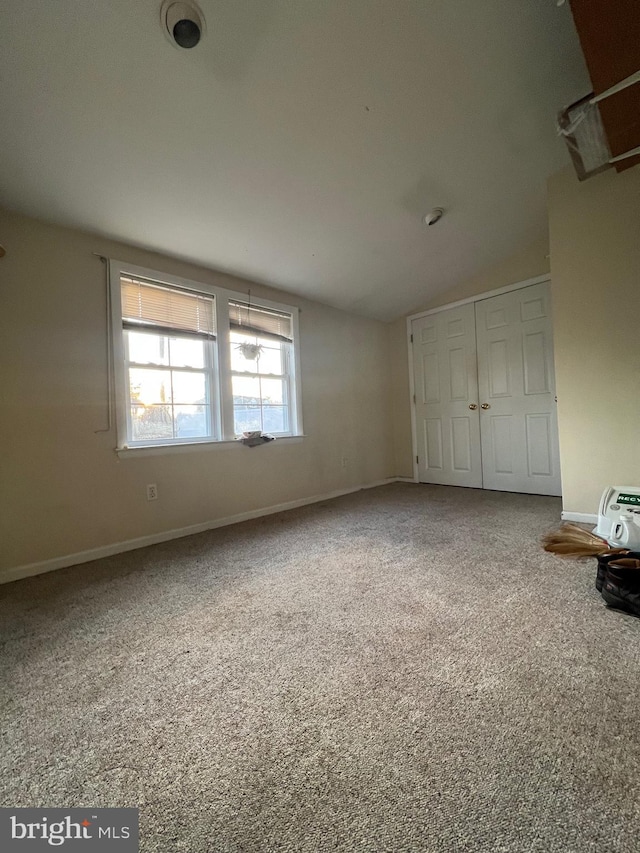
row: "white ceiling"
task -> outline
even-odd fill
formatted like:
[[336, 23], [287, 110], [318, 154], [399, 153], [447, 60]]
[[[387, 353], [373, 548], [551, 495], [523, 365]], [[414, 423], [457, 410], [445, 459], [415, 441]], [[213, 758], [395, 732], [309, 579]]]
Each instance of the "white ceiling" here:
[[[590, 91], [568, 4], [558, 7], [555, 0], [200, 0], [209, 32], [193, 51], [175, 49], [160, 31], [160, 0], [3, 0], [0, 33], [0, 201], [9, 208], [183, 257], [372, 317], [391, 320], [542, 235], [546, 227], [545, 180], [569, 160], [554, 131], [557, 110]], [[439, 225], [426, 229], [420, 217], [436, 205], [447, 211]]]

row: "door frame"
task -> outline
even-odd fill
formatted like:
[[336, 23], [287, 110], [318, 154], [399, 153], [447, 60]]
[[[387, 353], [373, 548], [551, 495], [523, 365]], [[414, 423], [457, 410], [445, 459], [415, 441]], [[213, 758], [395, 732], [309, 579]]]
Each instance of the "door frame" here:
[[413, 361], [412, 322], [423, 317], [482, 300], [544, 282], [550, 282], [552, 274], [546, 273], [535, 277], [498, 288], [433, 308], [415, 313], [407, 316], [407, 345], [409, 372], [409, 394], [411, 418], [413, 479], [408, 481], [419, 483], [417, 458], [418, 454], [415, 395], [415, 381]]

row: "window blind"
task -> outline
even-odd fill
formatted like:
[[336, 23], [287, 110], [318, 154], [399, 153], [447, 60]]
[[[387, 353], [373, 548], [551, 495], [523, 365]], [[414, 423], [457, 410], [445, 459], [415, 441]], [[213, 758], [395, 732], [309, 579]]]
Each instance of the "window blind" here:
[[291, 342], [293, 338], [291, 314], [261, 307], [250, 306], [247, 302], [229, 301], [229, 311], [230, 325], [233, 330], [251, 333], [264, 338], [269, 338]]
[[120, 280], [123, 328], [131, 330], [145, 329], [170, 335], [176, 335], [215, 338], [214, 297], [182, 290], [122, 276]]

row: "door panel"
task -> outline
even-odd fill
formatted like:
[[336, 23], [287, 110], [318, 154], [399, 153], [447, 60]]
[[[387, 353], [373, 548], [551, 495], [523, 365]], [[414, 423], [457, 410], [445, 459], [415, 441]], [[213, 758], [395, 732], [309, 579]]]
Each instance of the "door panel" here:
[[496, 472], [503, 474], [512, 474], [514, 469], [513, 422], [512, 416], [508, 415], [503, 415], [499, 416], [493, 415], [488, 418], [490, 427], [491, 454], [493, 459]]
[[452, 465], [454, 471], [459, 472], [471, 472], [472, 468], [471, 451], [472, 444], [471, 439], [472, 430], [471, 419], [468, 417], [452, 417], [451, 423]]
[[550, 393], [548, 366], [548, 359], [546, 358], [547, 340], [543, 331], [531, 333], [525, 333], [523, 337], [524, 383], [524, 394], [529, 395]]
[[468, 398], [468, 379], [465, 348], [460, 347], [449, 351], [449, 384], [450, 400], [458, 402], [466, 402]]
[[488, 374], [491, 397], [511, 397], [510, 384], [508, 341], [505, 338], [491, 341], [488, 347]]
[[435, 471], [441, 471], [443, 467], [442, 438], [442, 421], [438, 418], [428, 418], [424, 420], [425, 428], [426, 466]]
[[439, 361], [438, 351], [435, 351], [424, 354], [422, 360], [423, 381], [422, 386], [422, 399], [425, 403], [436, 404], [440, 402], [440, 384]]
[[557, 430], [549, 285], [543, 283], [475, 302], [477, 338], [479, 402], [485, 406], [480, 411], [483, 481], [484, 488], [519, 492], [559, 495], [561, 491]]
[[527, 449], [528, 455], [528, 476], [551, 476], [553, 469], [552, 455], [551, 451], [552, 445], [552, 427], [550, 414], [526, 414]]
[[412, 322], [416, 425], [419, 481], [424, 482], [475, 487], [482, 487], [479, 419], [478, 410], [469, 410], [469, 404], [477, 405], [477, 362], [474, 306], [470, 304], [421, 318]]

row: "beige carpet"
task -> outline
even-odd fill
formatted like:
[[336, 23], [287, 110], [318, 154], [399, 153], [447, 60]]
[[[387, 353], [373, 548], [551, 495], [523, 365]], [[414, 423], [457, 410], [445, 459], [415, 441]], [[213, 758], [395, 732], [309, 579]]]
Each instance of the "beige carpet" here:
[[559, 499], [470, 490], [396, 484], [0, 587], [2, 622], [2, 733], [0, 806], [140, 806], [143, 852], [366, 851], [453, 853], [458, 851], [576, 853], [640, 850], [640, 620], [607, 609], [593, 587], [595, 564], [562, 562], [540, 551], [539, 535], [559, 521]]

